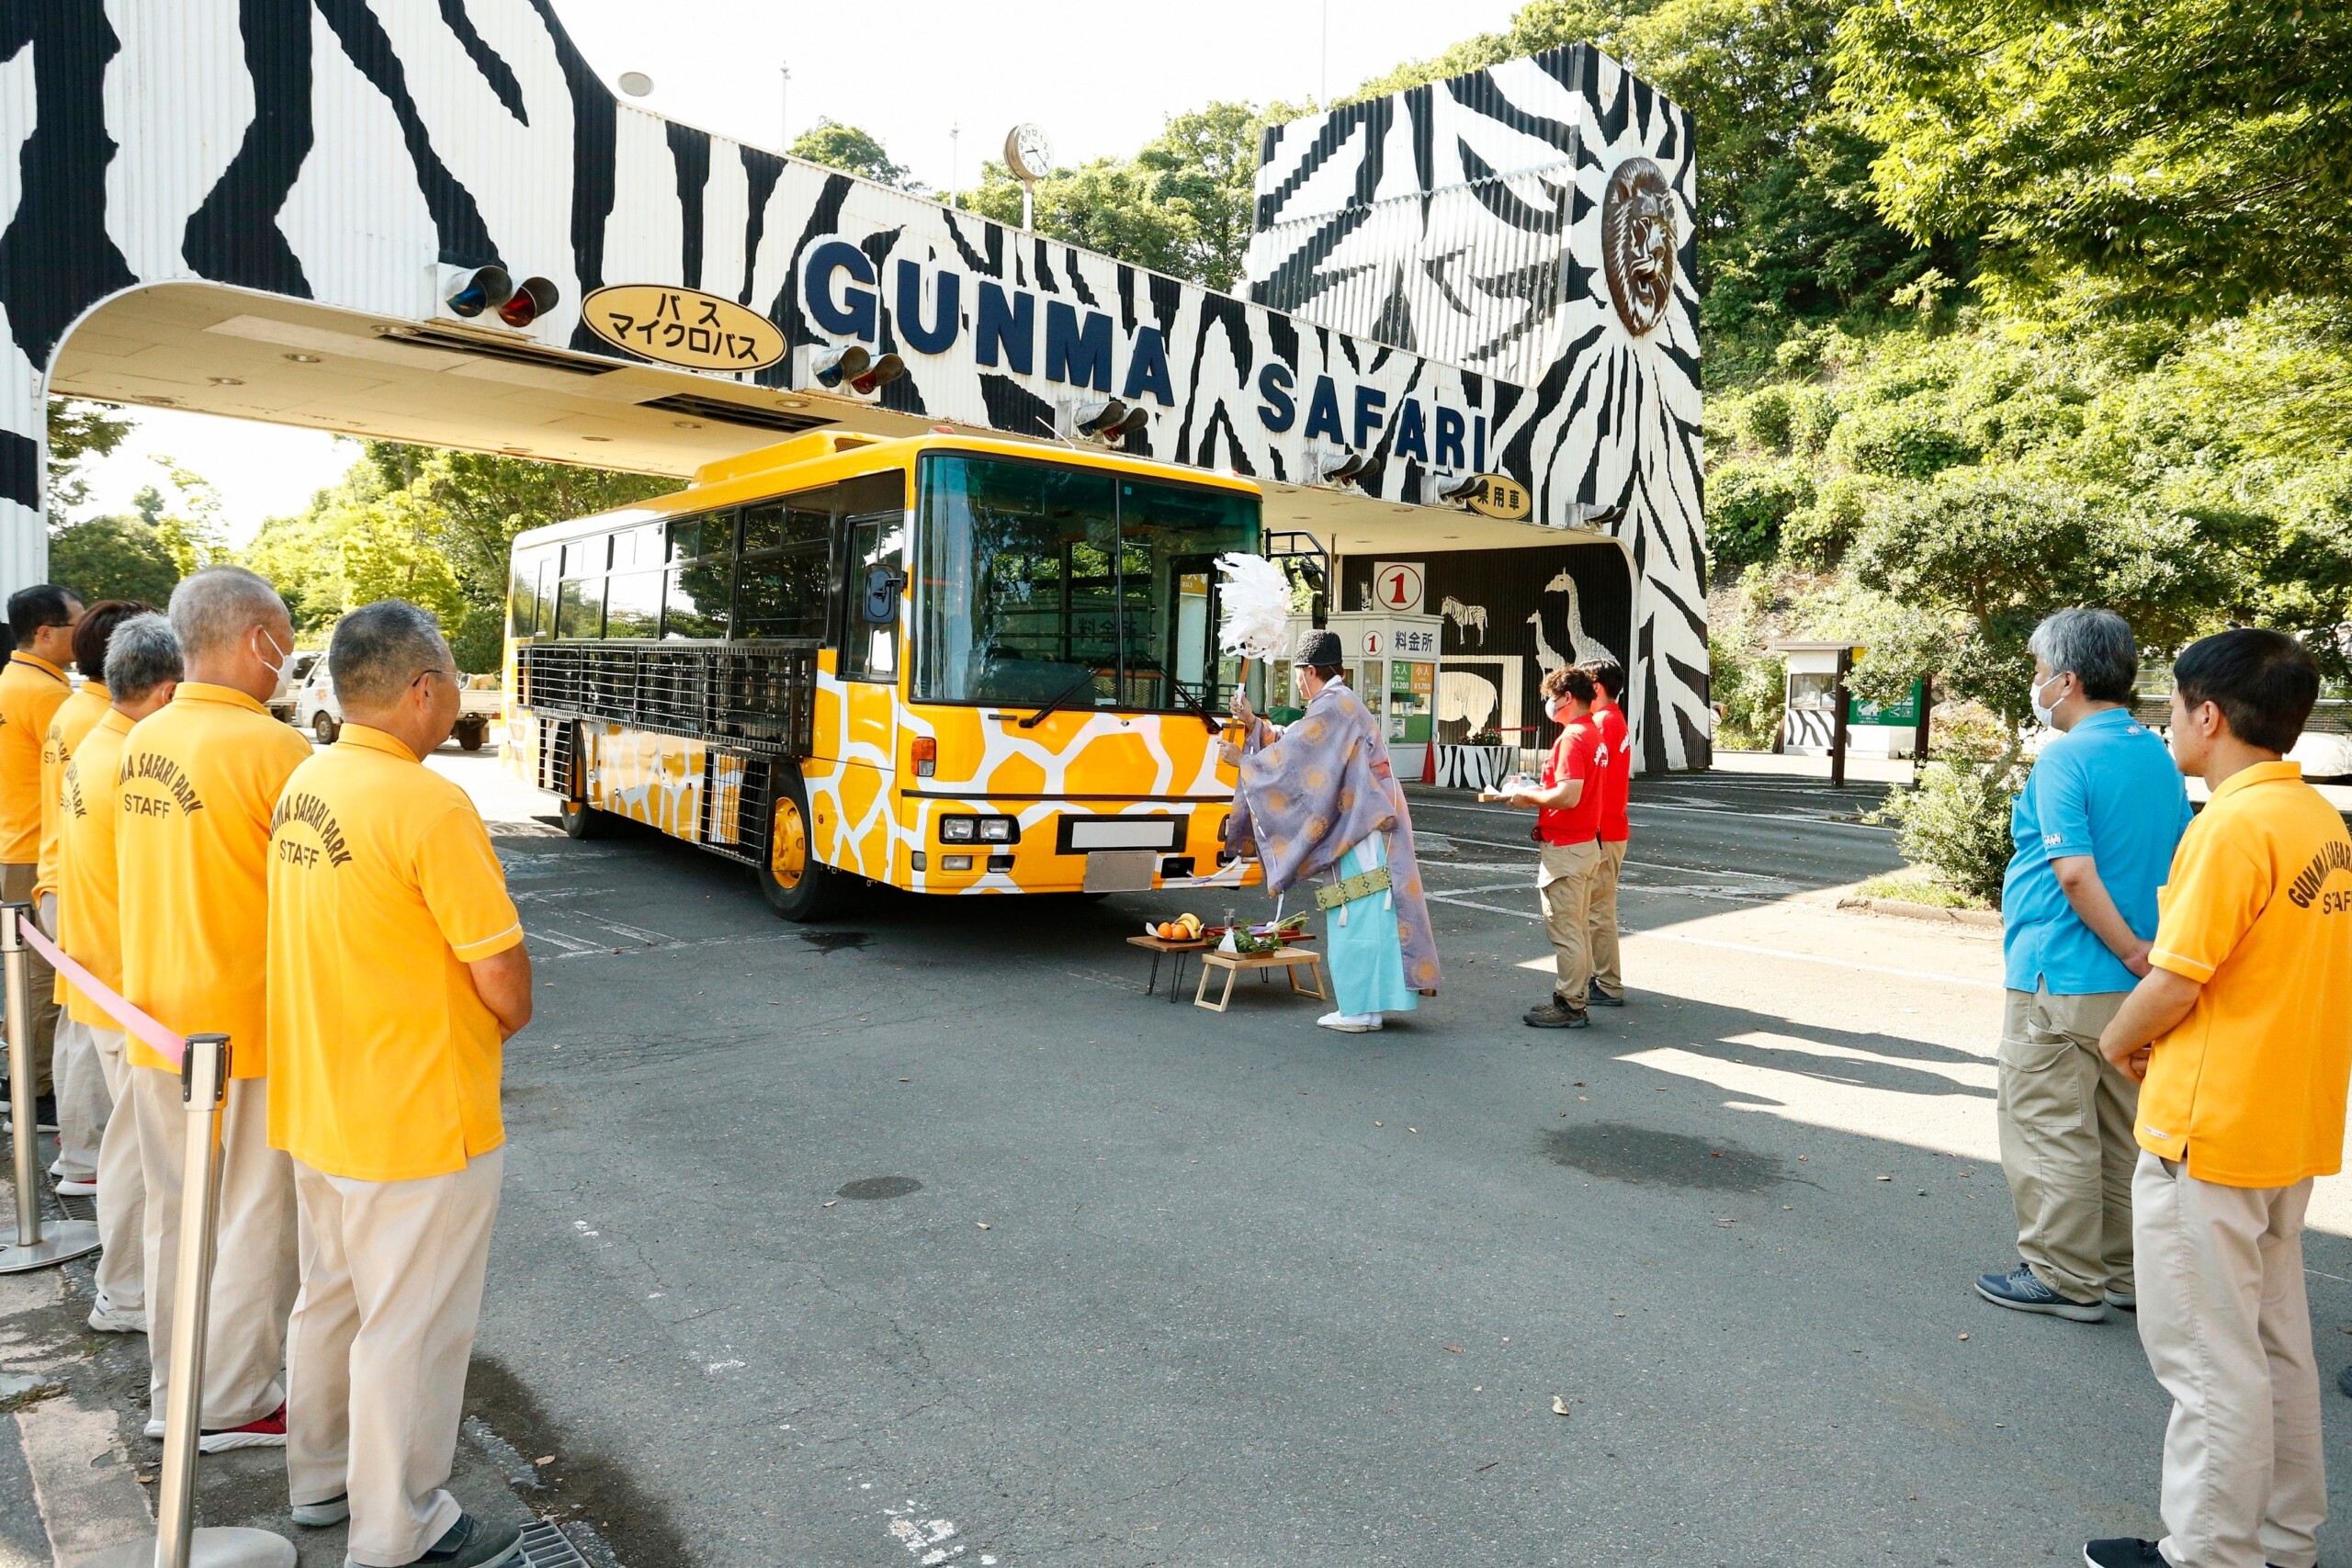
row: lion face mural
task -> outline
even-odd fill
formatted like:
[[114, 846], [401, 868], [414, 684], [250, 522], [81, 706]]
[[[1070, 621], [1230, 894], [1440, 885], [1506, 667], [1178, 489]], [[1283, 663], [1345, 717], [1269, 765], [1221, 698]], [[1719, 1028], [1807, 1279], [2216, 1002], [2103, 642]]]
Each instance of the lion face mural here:
[[1605, 272], [1615, 307], [1627, 331], [1637, 337], [1650, 332], [1664, 318], [1673, 292], [1677, 243], [1675, 206], [1665, 178], [1656, 164], [1646, 158], [1634, 157], [1620, 163], [1609, 180], [1602, 207], [1602, 245]]

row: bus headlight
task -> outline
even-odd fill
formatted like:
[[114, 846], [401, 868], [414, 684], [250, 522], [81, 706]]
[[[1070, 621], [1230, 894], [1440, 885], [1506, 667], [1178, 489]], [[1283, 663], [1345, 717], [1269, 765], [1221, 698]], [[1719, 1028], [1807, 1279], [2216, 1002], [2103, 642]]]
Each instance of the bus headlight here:
[[1007, 818], [985, 818], [978, 820], [978, 837], [982, 841], [998, 842], [1010, 842], [1012, 839], [1012, 820]]
[[975, 818], [965, 817], [947, 817], [941, 819], [940, 837], [944, 842], [968, 842], [975, 839], [977, 822]]
[[982, 842], [995, 844], [1011, 844], [1019, 841], [1018, 827], [1013, 818], [994, 816], [944, 815], [939, 819], [939, 837], [942, 842], [957, 843]]

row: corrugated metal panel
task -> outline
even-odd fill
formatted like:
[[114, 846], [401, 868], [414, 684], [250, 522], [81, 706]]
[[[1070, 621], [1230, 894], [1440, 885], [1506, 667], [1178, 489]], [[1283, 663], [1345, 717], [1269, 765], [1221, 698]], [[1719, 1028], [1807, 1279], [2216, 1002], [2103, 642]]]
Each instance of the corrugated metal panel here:
[[1457, 185], [1423, 197], [1413, 193], [1330, 215], [1282, 222], [1255, 235], [1246, 267], [1257, 301], [1327, 326], [1483, 373], [1527, 384], [1540, 378], [1555, 349], [1555, 319], [1566, 288], [1574, 165], [1565, 163], [1549, 169]]

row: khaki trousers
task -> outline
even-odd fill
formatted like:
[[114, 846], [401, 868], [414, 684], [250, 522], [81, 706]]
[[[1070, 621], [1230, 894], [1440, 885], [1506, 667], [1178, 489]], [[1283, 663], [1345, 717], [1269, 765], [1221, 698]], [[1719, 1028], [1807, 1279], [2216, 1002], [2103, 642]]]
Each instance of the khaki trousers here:
[[145, 1182], [141, 1160], [136, 1113], [130, 1102], [131, 1066], [128, 1062], [124, 1032], [89, 1026], [95, 1056], [105, 1077], [114, 1109], [106, 1124], [98, 1153], [97, 1221], [102, 1249], [95, 1280], [101, 1299], [110, 1309], [120, 1312], [143, 1312]]
[[1584, 1011], [1592, 974], [1590, 937], [1590, 905], [1596, 873], [1601, 859], [1598, 843], [1590, 841], [1565, 846], [1544, 843], [1541, 849], [1538, 883], [1546, 934], [1555, 949], [1556, 974], [1555, 993], [1571, 1010]]
[[[60, 1179], [90, 1179], [97, 1171], [99, 1142], [111, 1107], [112, 1097], [92, 1047], [88, 1027], [68, 1017], [59, 1006], [54, 1014], [52, 1040], [52, 1086], [56, 1098], [60, 1133], [60, 1155], [50, 1169]], [[56, 942], [59, 926], [57, 895], [41, 894], [39, 903], [39, 917], [44, 932]]]
[[293, 1167], [299, 1212], [301, 1289], [289, 1326], [288, 1471], [290, 1499], [299, 1505], [348, 1495], [350, 1506], [349, 1555], [358, 1564], [404, 1564], [418, 1559], [459, 1517], [460, 1506], [447, 1491], [503, 1169], [503, 1148], [477, 1156], [460, 1173], [403, 1181], [373, 1182], [325, 1175], [296, 1160]]
[[[51, 1055], [58, 1011], [54, 997], [53, 969], [48, 961], [28, 947], [26, 955], [32, 1020], [30, 1048], [37, 1094], [49, 1094], [52, 1088]], [[38, 867], [34, 863], [0, 863], [0, 902], [34, 903]]]
[[[240, 1426], [272, 1414], [285, 1401], [281, 1372], [286, 1320], [295, 1293], [294, 1209], [290, 1161], [266, 1142], [266, 1078], [232, 1079], [221, 1116], [220, 1180], [200, 1425], [212, 1431]], [[150, 1325], [152, 1418], [161, 1419], [166, 1407], [183, 1194], [185, 1111], [178, 1075], [135, 1066], [129, 1070], [147, 1198], [144, 1218], [144, 1269]]]
[[1615, 997], [1623, 994], [1624, 988], [1621, 967], [1618, 914], [1618, 886], [1628, 846], [1625, 840], [1600, 840], [1589, 904], [1589, 947], [1593, 984]]
[[2019, 1256], [2044, 1285], [2072, 1301], [2095, 1304], [2108, 1289], [2128, 1295], [2134, 1290], [2132, 1198], [2132, 1172], [2140, 1153], [2134, 1133], [2139, 1086], [2102, 1056], [2097, 1042], [2129, 992], [2064, 996], [2007, 991], [1997, 1077], [1997, 1119], [2000, 1158], [2013, 1195]]
[[2300, 1240], [2312, 1182], [2269, 1190], [2231, 1188], [2191, 1178], [2185, 1165], [2142, 1153], [2134, 1180], [2140, 1334], [2153, 1371], [2175, 1401], [2165, 1433], [2160, 1507], [2167, 1533], [2161, 1549], [2173, 1568], [2312, 1568], [2317, 1557], [2316, 1532], [2327, 1514], [2320, 1402]]

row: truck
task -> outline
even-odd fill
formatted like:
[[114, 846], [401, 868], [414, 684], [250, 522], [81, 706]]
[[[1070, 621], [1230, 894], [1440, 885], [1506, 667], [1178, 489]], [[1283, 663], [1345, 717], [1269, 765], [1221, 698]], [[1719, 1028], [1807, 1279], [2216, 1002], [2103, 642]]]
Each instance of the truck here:
[[[462, 750], [470, 752], [481, 750], [503, 713], [503, 693], [496, 674], [459, 675], [459, 712], [452, 735]], [[318, 658], [294, 693], [290, 723], [311, 731], [320, 744], [332, 744], [338, 737], [344, 719], [325, 659]]]

